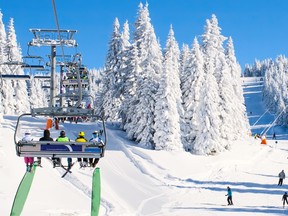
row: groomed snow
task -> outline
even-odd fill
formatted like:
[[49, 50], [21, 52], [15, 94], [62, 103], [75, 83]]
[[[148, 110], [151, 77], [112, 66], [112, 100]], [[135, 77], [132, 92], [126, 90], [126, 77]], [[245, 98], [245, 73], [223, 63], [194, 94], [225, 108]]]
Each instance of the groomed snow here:
[[[239, 215], [243, 216], [258, 215], [271, 215], [288, 214], [287, 210], [282, 205], [282, 196], [288, 188], [288, 183], [285, 179], [283, 187], [277, 186], [279, 173], [283, 168], [287, 173], [288, 130], [281, 127], [272, 127], [267, 133], [268, 145], [261, 145], [260, 140], [252, 138], [233, 143], [231, 151], [214, 156], [201, 156], [183, 152], [176, 152], [154, 151], [141, 148], [126, 139], [124, 132], [107, 123], [109, 140], [104, 158], [98, 163], [101, 173], [102, 193], [100, 215], [119, 216], [130, 216], [141, 215], [146, 216], [171, 215], [199, 215], [203, 216], [218, 215]], [[53, 168], [49, 161], [43, 158], [43, 168], [38, 168], [25, 206], [21, 216], [86, 216], [90, 215], [91, 178], [92, 172], [91, 168], [79, 169], [78, 163], [73, 167], [72, 174], [68, 174], [65, 178], [60, 178], [63, 171], [59, 168]], [[1, 128], [0, 157], [0, 216], [9, 215], [17, 188], [25, 171], [25, 165], [23, 159], [16, 156], [13, 138], [17, 116], [6, 116]], [[266, 111], [262, 103], [261, 82], [256, 79], [247, 79], [243, 81], [247, 112], [251, 125], [257, 122], [252, 128], [252, 133], [260, 133], [273, 122], [274, 116]], [[45, 126], [45, 119], [39, 119], [25, 118], [21, 126], [22, 133], [30, 128], [35, 139], [39, 139], [42, 135], [42, 130]], [[90, 123], [70, 124], [66, 123], [61, 125], [71, 139], [75, 139], [78, 132], [84, 130], [88, 138], [96, 126]], [[234, 206], [227, 206], [226, 195], [227, 185], [232, 188]], [[277, 144], [271, 138], [274, 129], [279, 139]], [[52, 138], [58, 137], [59, 131], [51, 130]]]

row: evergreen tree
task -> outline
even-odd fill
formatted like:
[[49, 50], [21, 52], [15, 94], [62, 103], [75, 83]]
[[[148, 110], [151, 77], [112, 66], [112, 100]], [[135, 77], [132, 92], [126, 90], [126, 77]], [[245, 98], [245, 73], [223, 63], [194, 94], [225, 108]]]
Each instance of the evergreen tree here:
[[18, 80], [17, 82], [16, 80], [15, 91], [15, 99], [17, 102], [15, 105], [15, 112], [16, 114], [20, 114], [27, 113], [29, 110], [30, 112], [30, 101], [28, 95], [28, 91], [26, 83], [24, 80]]
[[221, 133], [220, 129], [221, 125], [221, 115], [219, 106], [220, 102], [219, 89], [218, 82], [220, 78], [215, 69], [219, 67], [217, 60], [218, 55], [218, 51], [217, 49], [220, 43], [218, 35], [214, 35], [215, 33], [217, 34], [217, 29], [214, 22], [212, 25], [210, 20], [206, 20], [205, 32], [202, 37], [203, 42], [202, 49], [204, 56], [204, 71], [206, 75], [205, 79], [206, 81], [203, 86], [201, 95], [204, 95], [201, 99], [199, 107], [200, 113], [198, 121], [199, 127], [199, 132], [196, 137], [193, 147], [193, 151], [198, 154], [212, 154], [223, 151], [226, 147], [222, 145], [221, 138]]
[[8, 30], [6, 47], [8, 59], [8, 60], [16, 64], [14, 65], [9, 65], [11, 73], [13, 74], [22, 75], [25, 73], [19, 64], [22, 62], [22, 57], [21, 50], [20, 46], [17, 45], [17, 41], [16, 34], [14, 26], [14, 22], [13, 18], [11, 18], [9, 23]]
[[30, 84], [30, 100], [31, 108], [37, 108], [41, 107], [40, 99], [39, 95], [40, 97], [40, 92], [38, 90], [40, 89], [36, 86], [38, 85], [38, 80], [33, 78], [32, 77]]
[[[7, 57], [6, 50], [7, 49], [6, 44], [7, 40], [6, 42], [6, 34], [5, 27], [3, 23], [3, 15], [1, 11], [0, 12], [0, 62], [3, 63], [7, 61]], [[1, 64], [0, 67], [2, 68], [5, 66]], [[4, 69], [0, 70], [3, 71], [3, 70]]]
[[121, 50], [119, 54], [120, 58], [120, 67], [119, 72], [120, 76], [119, 81], [117, 87], [117, 92], [118, 90], [117, 97], [118, 97], [121, 104], [120, 103], [119, 112], [119, 116], [121, 119], [121, 127], [123, 128], [126, 121], [126, 117], [127, 109], [126, 105], [123, 105], [123, 104], [126, 99], [125, 97], [129, 97], [129, 92], [127, 95], [127, 91], [131, 91], [129, 88], [127, 89], [128, 86], [132, 87], [129, 82], [131, 75], [131, 66], [130, 62], [132, 57], [134, 57], [132, 52], [131, 54], [131, 45], [129, 41], [130, 39], [129, 26], [128, 21], [126, 21], [123, 26], [123, 31], [121, 35], [122, 45]]
[[[121, 126], [124, 130], [129, 131], [133, 131], [133, 129], [128, 127], [130, 126], [134, 126], [127, 123], [131, 123], [132, 119], [135, 114], [134, 112], [133, 99], [136, 92], [137, 84], [137, 78], [141, 72], [141, 69], [139, 65], [138, 54], [136, 45], [135, 44], [135, 43], [131, 45], [127, 51], [127, 58], [125, 62], [126, 66], [125, 71], [126, 76], [123, 88], [124, 88], [123, 93], [124, 91], [124, 99], [122, 103], [120, 115], [121, 115], [122, 124]], [[128, 133], [129, 138], [133, 140], [133, 133], [132, 135]]]
[[[8, 65], [12, 74], [21, 75], [25, 74], [20, 64], [22, 61], [22, 56], [20, 46], [17, 45], [17, 41], [16, 34], [14, 26], [14, 21], [11, 17], [10, 22], [8, 27], [7, 42], [6, 44], [7, 46], [8, 61], [15, 62], [15, 65]], [[30, 109], [30, 105], [28, 95], [28, 91], [26, 83], [26, 81], [22, 80], [13, 80], [12, 84], [15, 89], [15, 99], [18, 103], [15, 103], [15, 113], [18, 114], [25, 113], [29, 111]]]
[[183, 92], [182, 87], [182, 86], [185, 81], [186, 77], [185, 75], [190, 56], [190, 52], [189, 47], [187, 44], [183, 44], [182, 49], [180, 55], [180, 80], [181, 84], [180, 82], [181, 89]]
[[[3, 15], [1, 11], [0, 12], [0, 64], [1, 62], [0, 66], [1, 74], [8, 74], [9, 72], [8, 66], [2, 63], [8, 62], [7, 61], [6, 42], [6, 34], [5, 27], [3, 23]], [[8, 95], [10, 94], [12, 94], [13, 97], [13, 91], [11, 91], [11, 89], [8, 89], [8, 85], [10, 87], [7, 80], [3, 80], [3, 82], [1, 82], [1, 105], [2, 111], [5, 115], [8, 111], [11, 112], [8, 109], [8, 96], [9, 96], [10, 99], [12, 97]], [[10, 81], [9, 81], [10, 83], [12, 82]]]
[[3, 84], [2, 87], [1, 92], [2, 90], [2, 96], [3, 110], [3, 114], [7, 115], [11, 115], [15, 114], [15, 108], [16, 102], [14, 98], [14, 88], [12, 85], [12, 84], [11, 80], [6, 80], [4, 79], [2, 83]]
[[179, 150], [184, 149], [181, 140], [181, 133], [180, 128], [181, 116], [183, 115], [183, 111], [181, 101], [180, 79], [179, 66], [179, 55], [180, 53], [178, 45], [175, 39], [173, 30], [171, 25], [164, 53], [163, 71], [159, 86], [158, 91], [156, 95], [155, 116], [155, 127], [154, 125], [155, 132], [154, 137], [155, 149], [160, 150]]
[[186, 150], [191, 151], [193, 148], [194, 141], [196, 137], [200, 132], [199, 123], [202, 117], [200, 111], [200, 101], [204, 96], [203, 87], [205, 80], [205, 76], [203, 68], [203, 56], [197, 39], [195, 37], [193, 44], [191, 55], [187, 64], [185, 74], [183, 74], [182, 95], [183, 101], [185, 126], [183, 130], [184, 132], [184, 145]]
[[162, 53], [156, 38], [155, 32], [150, 20], [148, 8], [148, 4], [146, 4], [144, 8], [140, 2], [138, 12], [138, 17], [135, 23], [134, 42], [138, 50], [138, 54], [139, 64], [141, 68], [141, 72], [137, 78], [137, 85], [136, 92], [132, 100], [133, 108], [136, 115], [127, 118], [131, 119], [131, 122], [127, 122], [126, 128], [129, 129], [128, 133], [130, 137], [132, 137], [143, 146], [155, 148], [155, 144], [153, 140], [154, 133], [155, 109], [155, 97], [158, 87], [158, 82], [160, 75], [162, 72]]
[[105, 67], [105, 74], [103, 77], [103, 85], [101, 91], [101, 100], [100, 104], [102, 109], [100, 110], [105, 117], [107, 119], [112, 121], [119, 120], [118, 114], [121, 104], [119, 97], [117, 97], [118, 90], [117, 87], [121, 81], [119, 72], [121, 67], [120, 66], [121, 62], [120, 59], [120, 55], [122, 47], [122, 41], [119, 22], [117, 18], [116, 18], [113, 25], [113, 31], [111, 39], [109, 44], [109, 48], [106, 60]]
[[244, 135], [249, 134], [250, 128], [248, 119], [246, 113], [246, 108], [244, 104], [245, 104], [243, 93], [241, 75], [241, 68], [236, 59], [234, 48], [233, 41], [231, 37], [229, 37], [227, 44], [225, 55], [226, 55], [226, 59], [229, 70], [231, 75], [231, 79], [230, 81], [233, 87], [234, 93], [232, 100], [235, 105], [234, 106], [234, 112], [235, 112], [234, 116], [235, 117], [231, 116], [234, 121], [233, 125], [234, 131], [235, 139], [239, 139], [244, 133]]

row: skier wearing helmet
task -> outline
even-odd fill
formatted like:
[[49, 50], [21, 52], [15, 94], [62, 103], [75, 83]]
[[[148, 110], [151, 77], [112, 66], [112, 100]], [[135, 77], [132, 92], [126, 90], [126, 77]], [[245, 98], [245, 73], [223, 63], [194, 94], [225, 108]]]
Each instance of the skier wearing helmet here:
[[[62, 130], [60, 133], [60, 136], [55, 140], [58, 142], [70, 142], [70, 140], [66, 135], [65, 131]], [[68, 169], [70, 169], [72, 164], [72, 158], [67, 158]]]
[[[85, 133], [82, 131], [80, 131], [76, 140], [74, 141], [77, 142], [87, 142], [87, 140], [85, 138]], [[82, 167], [86, 167], [87, 165], [87, 158], [83, 158], [83, 161], [82, 158], [77, 158], [77, 162], [78, 161], [80, 165], [80, 169]]]
[[[24, 157], [24, 161], [26, 165], [26, 170], [27, 172], [31, 172], [32, 166], [34, 162], [34, 157]], [[28, 142], [33, 140], [31, 136], [31, 132], [27, 130], [27, 132], [26, 130], [23, 138], [22, 141], [26, 141]]]
[[[88, 141], [91, 142], [91, 141], [99, 146], [101, 145], [102, 147], [104, 144], [99, 135], [100, 135], [98, 131], [94, 131], [92, 134], [92, 138]], [[93, 163], [93, 158], [91, 158], [90, 157], [89, 162], [93, 168], [94, 167], [95, 167], [99, 161], [99, 158], [95, 158]]]

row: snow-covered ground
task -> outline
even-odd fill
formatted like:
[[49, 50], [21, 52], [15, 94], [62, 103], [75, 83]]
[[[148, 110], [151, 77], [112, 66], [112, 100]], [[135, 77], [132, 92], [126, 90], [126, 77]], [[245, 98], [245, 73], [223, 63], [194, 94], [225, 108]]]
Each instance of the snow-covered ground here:
[[[261, 145], [259, 139], [252, 138], [233, 144], [232, 150], [216, 156], [199, 156], [184, 152], [176, 152], [154, 151], [141, 148], [125, 138], [125, 133], [108, 124], [108, 136], [109, 140], [104, 158], [98, 163], [101, 173], [102, 193], [100, 215], [118, 216], [141, 215], [145, 216], [168, 215], [199, 215], [203, 216], [218, 215], [271, 215], [288, 214], [288, 210], [283, 209], [281, 198], [284, 192], [288, 190], [288, 182], [284, 180], [283, 187], [277, 186], [279, 172], [287, 167], [288, 135], [288, 130], [282, 127], [271, 127], [267, 134], [268, 140], [275, 131], [278, 139], [277, 145], [274, 140], [269, 140], [267, 145]], [[38, 168], [25, 206], [22, 213], [23, 216], [86, 216], [90, 215], [91, 182], [92, 172], [91, 168], [79, 169], [78, 163], [73, 167], [72, 174], [68, 174], [65, 178], [60, 178], [63, 171], [59, 168], [53, 168], [49, 161], [43, 159], [43, 168]], [[0, 216], [10, 215], [10, 211], [17, 188], [25, 171], [24, 159], [16, 156], [13, 139], [16, 116], [5, 116], [5, 121], [1, 129], [0, 156]], [[243, 81], [247, 111], [252, 128], [252, 133], [260, 133], [269, 127], [275, 117], [265, 110], [262, 100], [262, 89], [260, 81], [248, 78]], [[77, 132], [84, 130], [90, 139], [91, 132], [95, 129], [95, 125], [86, 123], [71, 124], [67, 123], [61, 125], [71, 139], [75, 139]], [[39, 139], [42, 135], [42, 129], [45, 125], [45, 119], [39, 119], [25, 118], [21, 128], [22, 132], [28, 128], [33, 131], [35, 139]], [[227, 206], [226, 195], [227, 185], [232, 188], [234, 206]], [[51, 130], [52, 138], [58, 137], [59, 131]]]

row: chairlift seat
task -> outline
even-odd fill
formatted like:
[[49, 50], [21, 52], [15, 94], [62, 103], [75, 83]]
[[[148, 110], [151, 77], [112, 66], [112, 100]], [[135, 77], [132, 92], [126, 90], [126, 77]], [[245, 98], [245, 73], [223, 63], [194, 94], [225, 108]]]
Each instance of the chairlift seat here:
[[43, 141], [19, 141], [16, 146], [16, 151], [18, 156], [23, 157], [51, 157], [68, 158], [66, 157], [77, 158], [79, 157], [84, 158], [100, 158], [104, 156], [104, 150], [105, 146], [100, 143], [88, 142], [65, 142], [49, 141], [51, 142]]

